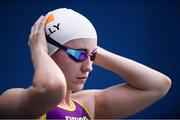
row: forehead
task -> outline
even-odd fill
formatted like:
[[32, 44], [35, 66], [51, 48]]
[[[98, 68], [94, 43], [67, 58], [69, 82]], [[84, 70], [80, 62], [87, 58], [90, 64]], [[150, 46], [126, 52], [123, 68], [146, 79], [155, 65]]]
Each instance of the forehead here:
[[97, 40], [96, 39], [88, 38], [79, 38], [81, 39], [76, 39], [69, 41], [63, 45], [66, 45], [64, 46], [70, 47], [76, 49], [86, 48], [86, 49], [90, 50], [90, 51], [95, 49], [97, 46]]

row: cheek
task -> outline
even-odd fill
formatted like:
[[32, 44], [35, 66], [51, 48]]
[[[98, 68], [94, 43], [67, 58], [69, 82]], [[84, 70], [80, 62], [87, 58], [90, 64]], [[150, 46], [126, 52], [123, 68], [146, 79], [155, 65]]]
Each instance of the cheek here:
[[73, 76], [77, 74], [78, 72], [79, 70], [80, 72], [80, 64], [75, 63], [70, 57], [69, 59], [69, 57], [66, 53], [62, 53], [59, 57], [58, 59], [59, 63], [58, 61], [59, 64], [58, 64], [61, 69], [67, 78], [67, 76]]

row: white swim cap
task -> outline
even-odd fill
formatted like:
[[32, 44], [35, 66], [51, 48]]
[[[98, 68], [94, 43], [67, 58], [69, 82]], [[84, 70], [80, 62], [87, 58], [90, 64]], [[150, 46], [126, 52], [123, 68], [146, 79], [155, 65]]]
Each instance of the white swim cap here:
[[[59, 9], [57, 9], [48, 13], [48, 16], [45, 28], [45, 31], [46, 35], [47, 35], [56, 41], [61, 44], [63, 44], [74, 39], [83, 38], [92, 38], [97, 39], [97, 36], [95, 28], [93, 26], [89, 20], [85, 17], [77, 12], [72, 10], [73, 9], [61, 8]], [[48, 44], [48, 54], [51, 55], [58, 50], [58, 47], [55, 46], [49, 43]]]

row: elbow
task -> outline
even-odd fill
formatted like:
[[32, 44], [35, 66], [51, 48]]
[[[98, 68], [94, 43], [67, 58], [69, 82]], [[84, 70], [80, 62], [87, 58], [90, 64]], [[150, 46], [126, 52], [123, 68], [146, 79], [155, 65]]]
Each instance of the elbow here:
[[53, 103], [53, 105], [56, 105], [60, 103], [63, 99], [65, 95], [67, 87], [66, 89], [67, 84], [66, 86], [66, 81], [64, 77], [49, 77], [46, 79], [44, 78], [40, 80], [40, 78], [37, 80], [38, 79], [34, 80], [37, 81], [42, 81], [37, 83], [35, 82], [33, 84], [33, 86], [39, 95], [40, 96], [44, 97], [47, 103]]
[[161, 84], [160, 84], [158, 89], [157, 90], [159, 94], [160, 98], [161, 97], [165, 96], [168, 92], [172, 84], [172, 82], [170, 78], [164, 75], [163, 75], [161, 79]]
[[163, 91], [164, 95], [168, 92], [172, 84], [172, 82], [170, 78], [166, 76], [164, 76], [164, 87]]
[[45, 85], [44, 84], [44, 89], [46, 93], [47, 94], [53, 98], [54, 102], [54, 103], [59, 104], [65, 96], [66, 92], [66, 88], [67, 90], [66, 85], [67, 87], [65, 80], [59, 79], [58, 78], [54, 79], [54, 80], [50, 82]]

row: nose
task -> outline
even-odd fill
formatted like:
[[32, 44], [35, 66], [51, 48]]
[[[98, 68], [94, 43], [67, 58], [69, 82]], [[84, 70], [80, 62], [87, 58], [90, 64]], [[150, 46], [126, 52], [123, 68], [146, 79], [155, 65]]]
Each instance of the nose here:
[[89, 55], [85, 61], [83, 61], [82, 66], [81, 68], [82, 72], [91, 72], [93, 69], [92, 64], [92, 60], [91, 62], [90, 57]]

